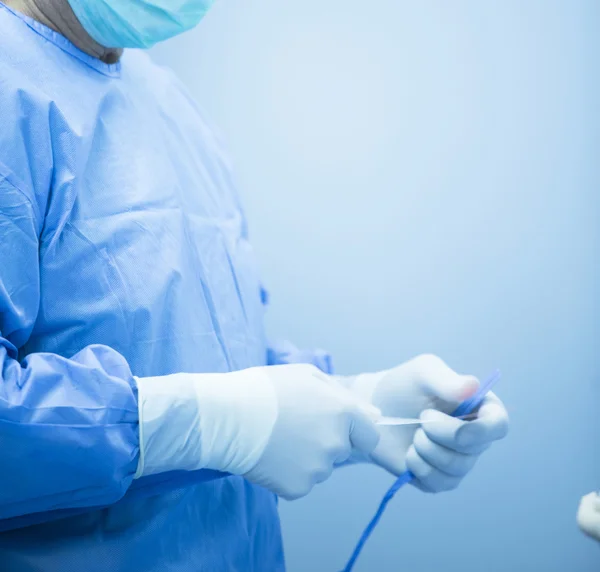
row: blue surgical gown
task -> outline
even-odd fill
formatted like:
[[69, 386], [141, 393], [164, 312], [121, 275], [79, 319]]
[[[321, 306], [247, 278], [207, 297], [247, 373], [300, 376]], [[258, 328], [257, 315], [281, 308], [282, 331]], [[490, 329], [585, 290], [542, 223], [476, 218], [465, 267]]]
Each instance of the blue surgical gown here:
[[263, 329], [264, 300], [226, 155], [200, 110], [171, 73], [154, 65], [142, 51], [126, 51], [121, 62], [110, 66], [84, 54], [59, 34], [0, 5], [0, 569], [4, 572], [116, 572], [277, 571], [285, 569], [275, 496], [241, 479], [206, 472], [161, 475], [133, 481], [139, 454], [137, 396], [133, 377], [178, 372], [222, 372], [271, 363], [313, 361], [325, 369], [330, 365], [322, 355], [295, 354], [291, 347], [268, 348]]

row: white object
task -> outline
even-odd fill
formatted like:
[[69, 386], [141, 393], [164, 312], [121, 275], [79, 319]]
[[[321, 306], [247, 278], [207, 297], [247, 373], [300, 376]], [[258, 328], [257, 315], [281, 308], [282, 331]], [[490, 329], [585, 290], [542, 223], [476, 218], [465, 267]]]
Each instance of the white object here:
[[600, 495], [594, 492], [582, 497], [579, 507], [577, 517], [577, 521], [580, 528], [585, 534], [596, 540], [600, 541]]
[[140, 460], [136, 477], [173, 470], [197, 470], [205, 468], [241, 475], [287, 499], [297, 498], [308, 493], [316, 483], [323, 481], [330, 475], [335, 464], [345, 460], [355, 451], [368, 455], [376, 446], [380, 435], [373, 421], [382, 415], [375, 407], [364, 403], [328, 376], [310, 365], [295, 364], [253, 368], [225, 374], [179, 374], [138, 379], [140, 430]]
[[490, 392], [479, 408], [476, 420], [467, 422], [449, 415], [463, 401], [475, 393], [479, 385], [475, 377], [457, 374], [436, 356], [424, 355], [389, 370], [338, 379], [362, 400], [373, 404], [382, 411], [382, 418], [377, 421], [380, 428], [380, 441], [370, 456], [353, 455], [352, 461], [372, 461], [398, 476], [408, 470], [416, 477], [411, 483], [429, 493], [453, 489], [472, 468], [477, 458], [492, 442], [505, 436], [508, 428], [508, 416], [500, 400]]
[[[383, 416], [375, 420], [377, 425], [386, 426], [420, 425], [434, 423], [444, 423], [446, 419], [434, 419], [412, 418], [408, 418], [388, 416]], [[477, 418], [476, 414], [469, 414], [469, 415], [454, 417], [455, 419], [470, 420]]]

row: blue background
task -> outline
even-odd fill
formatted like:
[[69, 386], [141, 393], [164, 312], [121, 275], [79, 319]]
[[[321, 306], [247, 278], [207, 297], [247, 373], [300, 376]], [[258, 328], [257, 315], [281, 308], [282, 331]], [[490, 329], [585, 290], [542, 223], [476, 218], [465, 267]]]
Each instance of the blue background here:
[[[599, 3], [595, 1], [456, 1], [340, 0], [289, 2], [278, 0], [222, 0], [197, 29], [153, 50], [155, 59], [174, 68], [221, 129], [232, 153], [264, 279], [272, 294], [268, 331], [304, 346], [322, 346], [332, 351], [340, 373], [388, 368], [420, 352], [436, 352], [456, 369], [484, 376], [498, 365], [505, 373], [499, 392], [512, 414], [511, 436], [484, 456], [458, 492], [432, 497], [407, 489], [395, 499], [356, 567], [363, 571], [585, 572], [600, 569], [600, 549], [577, 530], [574, 518], [580, 496], [600, 487], [600, 457], [598, 453], [600, 386], [600, 162]], [[339, 570], [392, 478], [374, 467], [343, 469], [304, 500], [281, 505], [289, 572]]]

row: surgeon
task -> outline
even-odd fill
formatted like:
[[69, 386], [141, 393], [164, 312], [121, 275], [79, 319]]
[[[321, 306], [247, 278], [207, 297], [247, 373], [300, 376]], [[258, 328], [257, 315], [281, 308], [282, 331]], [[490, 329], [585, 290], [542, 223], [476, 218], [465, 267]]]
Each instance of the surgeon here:
[[[445, 415], [477, 389], [477, 379], [457, 374], [436, 357], [422, 356], [390, 370], [348, 377], [333, 377], [329, 357], [322, 352], [301, 352], [290, 344], [268, 344], [262, 323], [267, 297], [259, 282], [243, 216], [224, 149], [194, 101], [171, 72], [155, 66], [142, 49], [194, 27], [211, 4], [202, 0], [5, 0], [0, 5], [0, 563], [2, 572], [118, 572], [281, 571], [285, 570], [276, 498], [297, 499], [330, 476], [334, 468], [359, 460], [376, 464], [397, 475], [409, 467], [420, 490], [436, 492], [455, 488], [490, 444], [507, 434], [507, 413], [494, 394], [484, 401], [476, 420], [465, 422]], [[383, 414], [439, 420], [419, 428], [379, 428], [375, 420]]]

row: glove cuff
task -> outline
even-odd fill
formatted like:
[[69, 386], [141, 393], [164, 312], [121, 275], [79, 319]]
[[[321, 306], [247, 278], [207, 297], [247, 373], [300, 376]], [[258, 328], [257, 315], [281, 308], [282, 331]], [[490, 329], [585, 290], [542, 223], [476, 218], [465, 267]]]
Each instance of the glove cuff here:
[[272, 383], [262, 368], [252, 368], [225, 374], [176, 374], [158, 377], [136, 378], [138, 393], [140, 449], [140, 458], [135, 478], [175, 470], [193, 471], [206, 468], [241, 475], [255, 467], [267, 444], [277, 417], [278, 405]]

